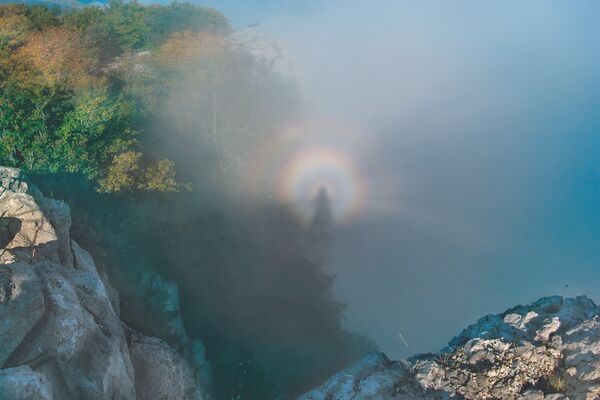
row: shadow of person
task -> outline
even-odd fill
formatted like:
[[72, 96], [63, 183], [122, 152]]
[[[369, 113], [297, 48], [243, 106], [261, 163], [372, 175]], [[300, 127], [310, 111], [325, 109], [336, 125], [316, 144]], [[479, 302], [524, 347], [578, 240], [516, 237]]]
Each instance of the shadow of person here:
[[15, 217], [0, 217], [0, 249], [4, 249], [14, 238], [21, 229], [22, 223], [20, 219]]

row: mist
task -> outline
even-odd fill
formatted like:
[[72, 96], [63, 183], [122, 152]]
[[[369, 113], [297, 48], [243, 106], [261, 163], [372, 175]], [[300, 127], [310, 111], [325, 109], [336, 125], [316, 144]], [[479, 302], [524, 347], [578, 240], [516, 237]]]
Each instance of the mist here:
[[374, 339], [382, 350], [394, 357], [406, 357], [414, 353], [439, 350], [460, 329], [482, 315], [550, 294], [598, 296], [600, 249], [600, 202], [599, 105], [600, 30], [594, 19], [600, 7], [597, 3], [531, 2], [368, 2], [314, 1], [290, 6], [277, 2], [252, 2], [247, 8], [233, 2], [216, 2], [240, 27], [257, 21], [260, 31], [279, 43], [309, 110], [306, 118], [314, 122], [302, 131], [307, 142], [340, 150], [350, 158], [369, 189], [363, 207], [351, 222], [337, 227], [329, 271], [336, 274], [335, 292], [338, 299], [348, 304], [346, 326]]

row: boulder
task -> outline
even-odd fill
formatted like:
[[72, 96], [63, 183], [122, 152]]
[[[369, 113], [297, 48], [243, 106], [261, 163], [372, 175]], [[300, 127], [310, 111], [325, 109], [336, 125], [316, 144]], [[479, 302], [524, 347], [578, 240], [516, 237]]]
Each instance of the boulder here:
[[8, 167], [0, 166], [0, 194], [4, 191], [9, 191], [17, 193], [26, 193], [28, 189], [28, 184], [24, 176], [22, 176], [21, 171], [17, 168]]
[[401, 362], [391, 361], [382, 353], [370, 353], [360, 360], [332, 377], [319, 388], [302, 396], [297, 400], [364, 400], [393, 399], [402, 400], [431, 398], [414, 378], [410, 368]]
[[41, 283], [44, 294], [45, 310], [44, 317], [29, 334], [26, 342], [22, 343], [12, 354], [9, 360], [10, 366], [29, 365], [44, 373], [50, 378], [60, 379], [61, 385], [56, 385], [56, 390], [62, 393], [76, 393], [80, 399], [128, 399], [134, 396], [134, 376], [123, 331], [97, 275], [68, 269], [60, 265], [47, 262], [35, 264], [33, 269]]
[[4, 365], [10, 356], [36, 326], [44, 313], [45, 303], [40, 282], [30, 266], [22, 263], [14, 263], [6, 265], [0, 265], [0, 284], [3, 288], [0, 303], [0, 338], [2, 338], [0, 349], [0, 368]]
[[128, 334], [128, 340], [131, 357], [134, 366], [136, 386], [136, 400], [202, 400], [203, 396], [196, 383], [194, 372], [183, 358], [161, 339], [147, 337], [131, 330]]
[[53, 400], [52, 391], [51, 387], [48, 381], [43, 375], [33, 371], [27, 365], [22, 367], [3, 369], [0, 370], [0, 400]]
[[73, 267], [73, 256], [71, 252], [71, 241], [70, 237], [71, 219], [70, 207], [63, 201], [41, 197], [40, 196], [39, 202], [44, 214], [49, 220], [55, 231], [58, 243], [58, 255], [60, 264], [66, 267]]
[[[118, 314], [118, 295], [108, 284], [106, 277], [99, 274], [91, 255], [70, 238], [70, 209], [64, 202], [46, 198], [15, 169], [0, 167], [0, 344], [0, 400], [32, 399], [37, 400], [66, 399], [91, 400], [172, 399], [201, 399], [201, 389], [195, 377], [196, 371], [174, 350], [164, 342], [128, 330], [129, 342]], [[168, 323], [166, 329], [185, 332], [179, 315]], [[177, 297], [175, 306], [169, 302], [163, 311], [173, 317], [179, 306]], [[194, 358], [204, 362], [202, 348], [196, 346]]]
[[579, 324], [564, 333], [561, 337], [561, 341], [559, 347], [563, 355], [563, 375], [567, 382], [567, 393], [574, 398], [585, 398], [588, 394], [592, 393], [596, 395], [600, 394], [600, 322], [597, 315], [595, 317]]
[[5, 263], [19, 261], [29, 264], [44, 261], [60, 262], [58, 246], [58, 238], [55, 231], [50, 222], [32, 196], [22, 193], [5, 190], [0, 194], [0, 219], [5, 227], [2, 236], [3, 247], [0, 253], [0, 262]]

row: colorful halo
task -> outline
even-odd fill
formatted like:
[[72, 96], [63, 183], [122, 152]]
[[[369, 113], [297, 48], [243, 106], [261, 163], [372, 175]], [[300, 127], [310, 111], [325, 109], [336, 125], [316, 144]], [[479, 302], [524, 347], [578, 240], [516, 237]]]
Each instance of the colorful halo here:
[[331, 202], [332, 214], [335, 222], [341, 224], [347, 223], [357, 216], [363, 204], [366, 189], [363, 181], [353, 167], [349, 159], [343, 154], [333, 149], [319, 148], [301, 152], [291, 160], [281, 175], [279, 189], [280, 196], [286, 201], [290, 202], [298, 216], [307, 223], [313, 216], [313, 202], [318, 192], [322, 187], [326, 190]]

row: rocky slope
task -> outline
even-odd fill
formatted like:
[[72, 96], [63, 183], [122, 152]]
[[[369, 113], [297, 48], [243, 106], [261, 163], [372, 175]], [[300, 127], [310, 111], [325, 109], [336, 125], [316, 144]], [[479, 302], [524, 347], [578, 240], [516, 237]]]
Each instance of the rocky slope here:
[[406, 362], [389, 361], [382, 353], [373, 353], [337, 374], [320, 387], [300, 397], [299, 400], [319, 400], [458, 399], [578, 399], [600, 399], [600, 308], [586, 297], [567, 298], [556, 296], [541, 299], [528, 306], [519, 306], [497, 315], [488, 315], [466, 329], [451, 341], [440, 353], [415, 356]]
[[[182, 356], [162, 340], [145, 336], [123, 325], [118, 315], [118, 294], [112, 290], [95, 266], [92, 257], [70, 237], [70, 209], [65, 203], [44, 197], [36, 188], [27, 183], [18, 170], [0, 167], [0, 400], [68, 400], [73, 399], [114, 400], [129, 399], [199, 400], [203, 398], [198, 368], [193, 367]], [[191, 348], [203, 348], [196, 340]]]

